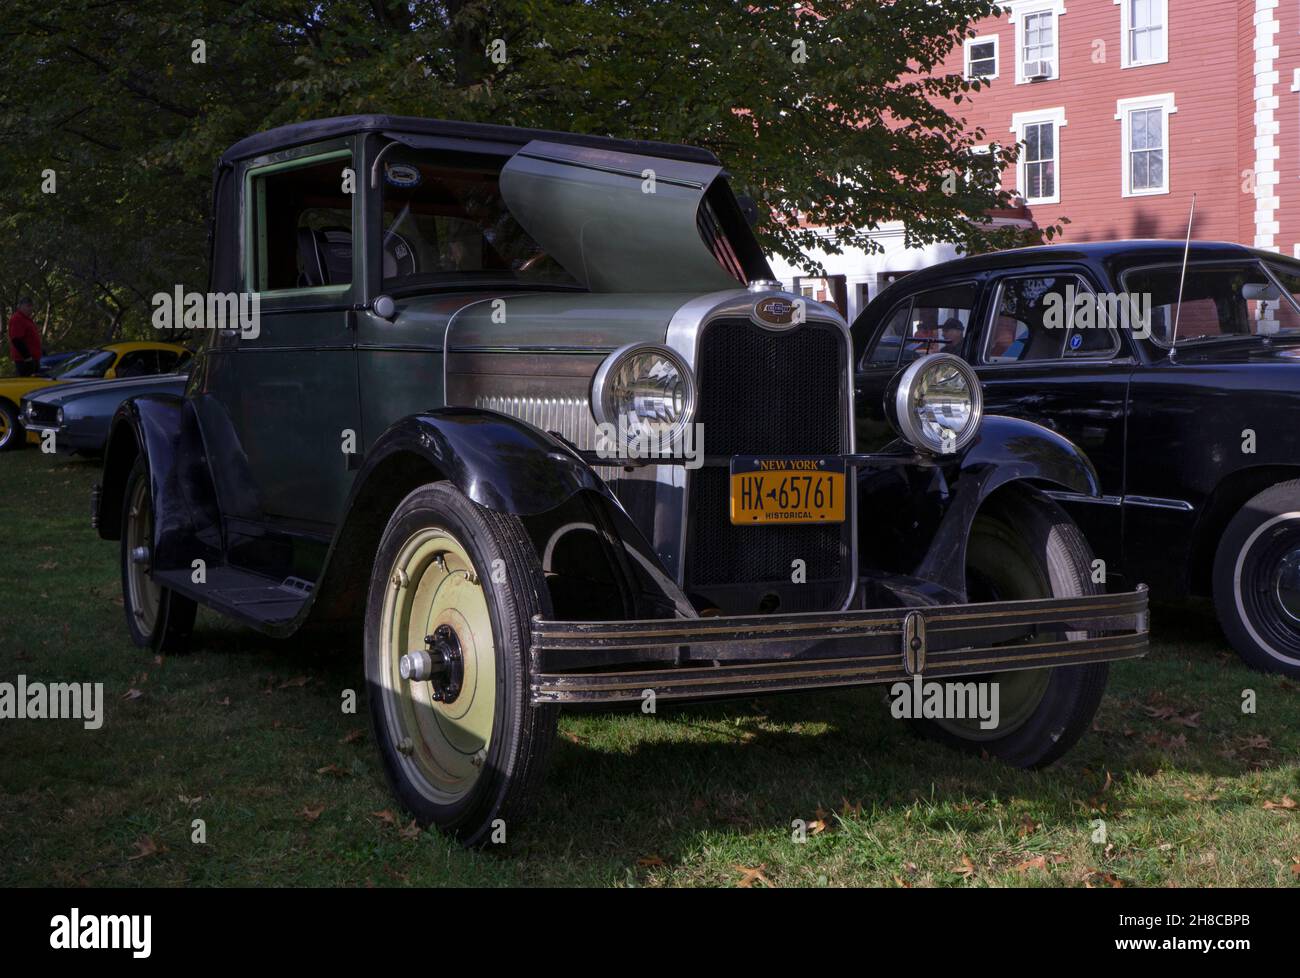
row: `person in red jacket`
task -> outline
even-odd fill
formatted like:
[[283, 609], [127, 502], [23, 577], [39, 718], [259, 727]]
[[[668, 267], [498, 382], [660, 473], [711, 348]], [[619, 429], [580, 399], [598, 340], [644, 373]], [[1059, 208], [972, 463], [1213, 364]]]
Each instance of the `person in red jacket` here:
[[31, 376], [39, 370], [42, 352], [39, 330], [32, 318], [33, 304], [30, 297], [22, 297], [8, 323], [10, 354], [19, 376]]

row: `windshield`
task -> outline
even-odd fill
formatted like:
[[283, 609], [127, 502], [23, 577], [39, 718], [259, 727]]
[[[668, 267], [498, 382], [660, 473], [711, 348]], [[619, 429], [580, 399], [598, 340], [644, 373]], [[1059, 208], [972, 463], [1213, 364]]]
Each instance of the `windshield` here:
[[89, 352], [80, 352], [70, 356], [64, 361], [53, 368], [50, 374], [53, 378], [62, 376], [72, 369], [86, 360], [92, 354]]
[[578, 287], [571, 275], [537, 245], [508, 211], [498, 186], [500, 163], [493, 157], [468, 156], [461, 157], [400, 149], [386, 155], [383, 165], [383, 274], [385, 290], [426, 285], [454, 285], [468, 280], [477, 285], [491, 281], [567, 287]]
[[83, 356], [66, 369], [60, 371], [56, 376], [60, 379], [64, 379], [76, 377], [85, 378], [101, 378], [113, 362], [115, 355], [112, 350], [100, 350]]
[[1125, 291], [1135, 300], [1144, 317], [1150, 317], [1151, 339], [1163, 346], [1169, 346], [1177, 316], [1177, 344], [1230, 337], [1267, 336], [1300, 331], [1300, 312], [1258, 263], [1252, 262], [1224, 264], [1192, 263], [1188, 266], [1179, 312], [1178, 303], [1181, 266], [1175, 265], [1129, 271], [1124, 277]]

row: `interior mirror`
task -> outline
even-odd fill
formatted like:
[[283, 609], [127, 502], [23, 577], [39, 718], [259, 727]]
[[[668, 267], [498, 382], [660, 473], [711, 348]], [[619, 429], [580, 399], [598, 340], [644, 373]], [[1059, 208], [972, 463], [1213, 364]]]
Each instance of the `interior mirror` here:
[[1273, 301], [1280, 298], [1280, 291], [1273, 283], [1245, 283], [1242, 288], [1243, 299], [1250, 300]]

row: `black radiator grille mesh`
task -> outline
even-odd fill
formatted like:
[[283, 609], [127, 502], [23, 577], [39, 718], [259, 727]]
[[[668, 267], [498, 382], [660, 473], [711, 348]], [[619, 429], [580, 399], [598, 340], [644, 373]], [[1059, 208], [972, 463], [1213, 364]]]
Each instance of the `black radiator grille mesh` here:
[[[703, 425], [703, 450], [710, 456], [786, 454], [841, 454], [847, 450], [842, 431], [846, 409], [842, 401], [843, 338], [837, 329], [813, 323], [785, 331], [766, 330], [745, 319], [722, 319], [708, 324], [701, 338], [698, 364], [699, 402], [696, 420]], [[794, 559], [805, 560], [808, 582], [842, 579], [848, 564], [847, 524], [792, 526], [732, 526], [729, 517], [729, 470], [725, 467], [706, 466], [691, 473], [689, 520], [691, 536], [687, 569], [688, 587], [762, 582], [789, 583]]]

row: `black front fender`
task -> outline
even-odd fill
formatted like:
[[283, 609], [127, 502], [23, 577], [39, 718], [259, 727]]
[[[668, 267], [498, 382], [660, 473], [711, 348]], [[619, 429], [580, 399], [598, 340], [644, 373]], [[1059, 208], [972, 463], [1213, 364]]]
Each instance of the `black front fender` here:
[[[430, 481], [446, 480], [482, 507], [521, 518], [553, 588], [577, 581], [563, 593], [585, 593], [611, 613], [626, 617], [691, 614], [690, 605], [661, 567], [653, 549], [602, 479], [563, 441], [517, 419], [494, 412], [465, 408], [446, 408], [408, 416], [392, 424], [372, 445], [351, 488], [340, 527], [327, 557], [322, 583], [312, 598], [323, 619], [355, 619], [361, 614], [376, 549], [389, 516], [409, 492]], [[563, 611], [566, 600], [558, 590], [552, 596], [558, 612]], [[595, 543], [587, 551], [573, 542], [584, 538]], [[577, 565], [565, 554], [584, 554]]]
[[877, 569], [909, 575], [941, 587], [960, 599], [965, 600], [965, 552], [971, 524], [985, 501], [997, 490], [1017, 484], [1030, 493], [1051, 488], [1094, 496], [1101, 494], [1096, 470], [1081, 449], [1058, 434], [1031, 422], [999, 416], [986, 416], [976, 439], [961, 454], [889, 471], [862, 470], [859, 475], [860, 550], [863, 570]]
[[427, 459], [442, 475], [475, 502], [489, 509], [522, 517], [551, 510], [585, 488], [610, 497], [609, 490], [588, 464], [559, 439], [517, 419], [495, 412], [465, 408], [448, 408], [409, 416], [394, 423], [380, 436], [366, 457], [353, 488], [353, 494], [396, 456], [415, 455]]

